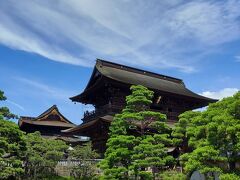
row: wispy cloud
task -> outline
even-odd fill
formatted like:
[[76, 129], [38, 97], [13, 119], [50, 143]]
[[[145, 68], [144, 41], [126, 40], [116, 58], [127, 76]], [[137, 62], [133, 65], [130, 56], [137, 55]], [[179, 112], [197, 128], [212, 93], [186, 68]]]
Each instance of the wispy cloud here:
[[38, 81], [32, 79], [28, 79], [23, 77], [15, 77], [14, 79], [20, 82], [26, 86], [28, 86], [31, 88], [29, 89], [34, 89], [33, 92], [36, 92], [38, 95], [38, 97], [42, 96], [46, 96], [50, 98], [54, 98], [54, 99], [66, 101], [67, 100], [74, 94], [73, 91], [67, 90], [60, 88], [54, 87]]
[[28, 0], [16, 1], [10, 0], [0, 2], [0, 43], [12, 48], [39, 54], [52, 60], [76, 65], [87, 66], [91, 66], [96, 57], [109, 59], [117, 61], [121, 63], [134, 65], [163, 68], [174, 68], [186, 72], [191, 72], [196, 70], [196, 61], [204, 60], [204, 54], [212, 52], [214, 48], [222, 44], [236, 40], [240, 38], [239, 27], [240, 12], [238, 8], [240, 5], [240, 1], [236, 0], [218, 1], [185, 1], [181, 0], [161, 1], [154, 0], [150, 1], [114, 1], [104, 0], [100, 1], [94, 0], [90, 1], [86, 0], [50, 1], [42, 0], [26, 1]]
[[26, 109], [21, 105], [11, 100], [7, 99], [6, 102], [11, 104], [18, 108], [19, 109], [23, 111]]
[[239, 62], [240, 62], [240, 56], [235, 56], [236, 61]]
[[201, 93], [201, 95], [211, 98], [218, 99], [222, 99], [226, 97], [232, 96], [233, 95], [240, 90], [240, 89], [236, 88], [225, 88], [223, 89], [222, 89], [218, 91], [206, 91]]

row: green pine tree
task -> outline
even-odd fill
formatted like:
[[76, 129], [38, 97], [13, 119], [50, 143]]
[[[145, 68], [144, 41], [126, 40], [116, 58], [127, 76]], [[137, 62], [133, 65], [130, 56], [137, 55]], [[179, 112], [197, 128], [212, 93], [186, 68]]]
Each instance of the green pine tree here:
[[131, 126], [135, 126], [135, 131], [139, 132], [139, 142], [134, 148], [134, 153], [132, 157], [132, 165], [131, 167], [134, 171], [135, 177], [139, 177], [142, 179], [155, 179], [156, 172], [162, 169], [166, 166], [172, 164], [174, 160], [173, 157], [167, 154], [167, 146], [171, 146], [172, 142], [169, 135], [170, 133], [170, 128], [165, 124], [166, 119], [166, 115], [156, 112], [150, 110], [150, 105], [152, 104], [152, 100], [154, 93], [145, 87], [139, 85], [134, 87], [134, 85], [130, 87], [132, 94], [126, 97], [127, 108], [123, 112], [123, 119], [128, 122]]
[[110, 134], [109, 132], [110, 137], [108, 140], [107, 145], [107, 149], [105, 153], [105, 157], [104, 160], [102, 160], [100, 164], [100, 168], [103, 169], [104, 173], [102, 177], [100, 178], [105, 179], [130, 179], [129, 174], [130, 170], [129, 168], [131, 164], [131, 158], [133, 154], [133, 149], [136, 142], [136, 138], [134, 136], [128, 135], [127, 134], [127, 122], [123, 120], [122, 115], [120, 114], [116, 114], [112, 122], [110, 128]]
[[[18, 125], [13, 122], [8, 120], [11, 118], [15, 118], [16, 116], [11, 113], [7, 107], [1, 107], [0, 110], [0, 179], [14, 179], [19, 177], [23, 174], [24, 170], [22, 166], [23, 162], [23, 158], [25, 153], [26, 148], [26, 144], [24, 140], [24, 134], [23, 132], [19, 130]], [[7, 99], [4, 95], [2, 91], [0, 91], [0, 101], [5, 100]]]
[[[189, 136], [187, 133], [187, 129], [192, 126], [193, 126], [193, 122], [195, 118], [198, 118], [201, 113], [202, 112], [194, 111], [187, 111], [179, 116], [179, 120], [175, 125], [173, 132], [172, 131], [173, 143], [174, 145], [180, 147], [182, 151], [180, 152], [184, 153], [191, 152], [192, 150], [188, 143], [189, 143]], [[193, 140], [192, 142], [194, 142]]]
[[[140, 85], [134, 85], [130, 87], [132, 94], [126, 97], [126, 105], [121, 114], [116, 115], [110, 127], [110, 137], [107, 144], [107, 149], [104, 160], [101, 163], [101, 167], [104, 171], [104, 179], [129, 179], [133, 178], [150, 179], [155, 179], [156, 170], [162, 169], [173, 162], [173, 157], [167, 155], [167, 150], [166, 146], [168, 146], [172, 143], [169, 136], [170, 131], [169, 127], [165, 124], [166, 116], [158, 112], [154, 112], [149, 109], [152, 102], [153, 95], [153, 91], [148, 90], [147, 88]], [[136, 137], [128, 134], [134, 134], [138, 133]]]
[[[4, 106], [5, 107], [0, 107], [0, 116], [6, 120], [13, 119], [17, 118], [18, 117], [14, 114], [10, 112], [9, 108]], [[0, 90], [0, 101], [4, 101], [7, 100], [6, 96], [5, 96], [3, 91]]]

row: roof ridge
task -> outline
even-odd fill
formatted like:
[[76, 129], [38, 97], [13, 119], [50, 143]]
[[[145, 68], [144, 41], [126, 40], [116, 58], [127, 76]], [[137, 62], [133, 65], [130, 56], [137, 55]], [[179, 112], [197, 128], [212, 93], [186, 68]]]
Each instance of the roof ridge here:
[[183, 84], [184, 86], [184, 83], [182, 79], [177, 78], [161, 74], [160, 74], [153, 72], [145, 70], [143, 70], [133, 67], [125, 65], [120, 64], [113, 62], [107, 61], [102, 59], [98, 59], [97, 57], [96, 62], [96, 66], [99, 63], [101, 63], [101, 65], [109, 65], [109, 64], [113, 66], [118, 66], [118, 68], [124, 69], [122, 68], [130, 69], [136, 71], [141, 74], [150, 75], [154, 76], [155, 78], [156, 76], [161, 78], [165, 80], [169, 80], [174, 82]]
[[28, 116], [20, 116], [20, 119], [23, 118], [36, 119], [36, 117]]
[[58, 109], [56, 105], [52, 105], [51, 107], [46, 110], [38, 116], [35, 118], [40, 118], [46, 114], [50, 111], [54, 109], [55, 109], [59, 110]]
[[59, 110], [57, 106], [58, 105], [52, 105], [52, 106], [35, 118], [38, 119], [44, 117], [45, 115], [49, 113], [53, 110], [56, 109], [57, 113], [61, 116], [62, 116], [63, 119], [67, 121], [67, 122], [64, 123], [75, 124], [73, 123], [64, 116]]

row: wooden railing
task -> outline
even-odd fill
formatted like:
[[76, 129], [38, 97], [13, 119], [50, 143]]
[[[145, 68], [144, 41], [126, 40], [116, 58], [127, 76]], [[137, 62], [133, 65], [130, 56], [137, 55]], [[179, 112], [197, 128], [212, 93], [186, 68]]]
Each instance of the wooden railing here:
[[[123, 108], [122, 106], [113, 105], [109, 104], [105, 104], [107, 105], [101, 106], [101, 107], [97, 109], [92, 111], [88, 111], [84, 112], [84, 118], [82, 120], [85, 122], [87, 122], [97, 117], [108, 114], [109, 115], [113, 115], [120, 112]], [[167, 115], [167, 119], [176, 121], [179, 114], [180, 113], [175, 112], [161, 111], [162, 110], [151, 109], [154, 111], [160, 112]]]
[[[66, 159], [62, 159], [64, 160], [59, 160], [57, 164], [57, 166], [75, 166], [80, 164], [84, 162], [81, 160]], [[85, 162], [88, 161], [93, 163], [97, 163], [101, 161], [103, 159], [87, 159], [89, 160], [84, 160]]]
[[84, 112], [84, 118], [82, 120], [85, 122], [89, 121], [93, 119], [102, 115], [107, 115], [105, 114], [112, 115], [113, 115], [121, 111], [122, 109], [122, 107], [120, 106], [108, 104], [107, 104], [103, 106], [102, 106], [99, 108], [92, 111], [88, 111]]

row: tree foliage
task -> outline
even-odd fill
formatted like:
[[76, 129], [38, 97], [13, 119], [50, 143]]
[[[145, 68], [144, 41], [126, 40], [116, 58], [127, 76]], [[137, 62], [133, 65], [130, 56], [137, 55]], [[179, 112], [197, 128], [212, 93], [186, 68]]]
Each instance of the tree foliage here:
[[239, 180], [240, 179], [238, 175], [233, 173], [228, 173], [224, 174], [221, 174], [220, 176], [220, 180]]
[[185, 166], [185, 170], [190, 173], [195, 170], [199, 170], [204, 173], [213, 172], [232, 173], [238, 171], [236, 167], [236, 163], [240, 161], [240, 91], [232, 97], [225, 98], [222, 100], [212, 104], [210, 104], [207, 110], [202, 112], [186, 112], [180, 116], [180, 119], [176, 126], [175, 131], [171, 134], [175, 137], [174, 142], [178, 145], [182, 147], [183, 153], [188, 152], [182, 156], [182, 160]]
[[[122, 113], [115, 116], [110, 128], [110, 137], [107, 143], [107, 149], [104, 160], [102, 161], [100, 166], [104, 171], [104, 179], [129, 179], [133, 177], [144, 179], [151, 179], [155, 177], [156, 170], [162, 169], [173, 162], [173, 157], [167, 155], [167, 146], [171, 145], [172, 141], [169, 137], [170, 130], [166, 124], [165, 125], [166, 116], [158, 112], [154, 112], [149, 109], [152, 102], [153, 92], [140, 85], [134, 85], [130, 88], [133, 93], [126, 97], [126, 106], [122, 111]], [[129, 135], [132, 133], [137, 133], [137, 136]]]
[[116, 114], [113, 121], [111, 124], [110, 129], [110, 137], [108, 140], [107, 145], [107, 149], [105, 153], [105, 158], [101, 161], [100, 166], [101, 170], [102, 168], [104, 172], [104, 175], [100, 178], [105, 179], [129, 179], [129, 173], [130, 169], [129, 168], [131, 164], [131, 158], [133, 154], [133, 148], [135, 145], [137, 140], [134, 136], [130, 135], [127, 135], [127, 125], [126, 121], [124, 121], [121, 114]]
[[[26, 145], [23, 138], [24, 134], [22, 131], [20, 131], [18, 127], [14, 122], [8, 121], [8, 119], [16, 116], [11, 113], [7, 107], [1, 107], [0, 110], [0, 163], [0, 177], [4, 179], [11, 178], [15, 178], [20, 176], [23, 172], [24, 171], [22, 166], [24, 153], [26, 149]], [[3, 93], [4, 92], [0, 91], [0, 100], [6, 100], [6, 98]]]
[[20, 131], [17, 125], [13, 122], [5, 120], [0, 116], [0, 168], [0, 177], [5, 178], [13, 177], [17, 177], [21, 175], [23, 172], [23, 168], [22, 166], [24, 153], [26, 149], [25, 143], [23, 138], [24, 134], [24, 133]]
[[53, 175], [54, 173], [54, 169], [57, 164], [58, 161], [63, 158], [64, 152], [67, 152], [66, 151], [68, 147], [64, 142], [60, 140], [56, 140], [48, 139], [41, 137], [40, 133], [38, 132], [34, 132], [36, 133], [31, 133], [26, 135], [25, 140], [27, 144], [27, 147], [24, 167], [25, 165], [25, 175], [27, 175], [27, 177], [37, 178], [41, 178], [45, 176]]
[[187, 176], [185, 174], [175, 171], [171, 171], [167, 170], [157, 176], [162, 180], [187, 180]]
[[[7, 119], [7, 120], [16, 118], [18, 117], [14, 114], [10, 112], [9, 108], [5, 107], [0, 107], [0, 117], [1, 115], [3, 119]], [[5, 96], [3, 91], [0, 90], [0, 101], [3, 101], [7, 100], [6, 96]]]

